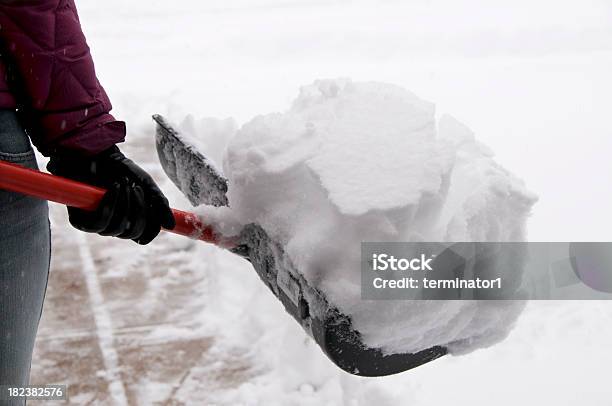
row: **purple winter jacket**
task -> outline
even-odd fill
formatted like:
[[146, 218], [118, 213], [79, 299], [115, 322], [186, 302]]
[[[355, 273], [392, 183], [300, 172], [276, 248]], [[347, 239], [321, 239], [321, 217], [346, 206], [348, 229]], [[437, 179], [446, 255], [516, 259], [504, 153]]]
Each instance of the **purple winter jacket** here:
[[[45, 155], [72, 153], [87, 155], [96, 154], [123, 140], [125, 136], [125, 123], [114, 119], [109, 113], [112, 107], [108, 97], [96, 77], [93, 61], [80, 24], [74, 0], [0, 0], [0, 46], [2, 50], [0, 60], [0, 109], [14, 108], [18, 107], [25, 112], [25, 124], [34, 144]], [[13, 75], [8, 68], [9, 64], [15, 70], [16, 84], [10, 79]]]

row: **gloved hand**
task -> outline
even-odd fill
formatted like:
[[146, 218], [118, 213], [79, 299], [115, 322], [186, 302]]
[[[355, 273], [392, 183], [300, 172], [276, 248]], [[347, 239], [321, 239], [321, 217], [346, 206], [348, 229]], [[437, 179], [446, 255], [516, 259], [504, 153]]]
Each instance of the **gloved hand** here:
[[158, 235], [161, 226], [167, 229], [174, 229], [175, 223], [168, 201], [151, 177], [141, 168], [123, 155], [116, 145], [97, 155], [89, 157], [53, 156], [46, 168], [53, 174], [105, 188], [107, 192], [97, 210], [87, 211], [69, 207], [68, 210], [70, 223], [76, 228], [82, 231], [96, 233], [105, 236], [113, 236], [125, 239], [131, 239], [142, 245], [146, 245]]

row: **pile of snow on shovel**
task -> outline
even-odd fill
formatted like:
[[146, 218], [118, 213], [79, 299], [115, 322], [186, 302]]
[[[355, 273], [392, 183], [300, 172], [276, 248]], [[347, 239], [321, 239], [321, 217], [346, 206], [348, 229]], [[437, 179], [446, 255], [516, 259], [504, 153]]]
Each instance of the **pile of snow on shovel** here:
[[227, 235], [238, 233], [243, 224], [258, 223], [276, 240], [283, 243], [287, 254], [311, 285], [323, 291], [332, 303], [352, 318], [354, 328], [361, 333], [364, 343], [388, 353], [419, 351], [437, 345], [447, 346], [452, 354], [463, 353], [491, 345], [505, 338], [525, 305], [520, 301], [365, 301], [361, 299], [360, 246], [361, 241], [524, 241], [526, 237], [526, 220], [536, 199], [519, 180], [495, 162], [491, 150], [477, 141], [467, 127], [446, 114], [436, 121], [434, 105], [396, 85], [339, 79], [317, 81], [303, 88], [287, 112], [257, 116], [239, 128], [230, 120], [185, 118], [179, 130], [220, 167], [229, 180], [229, 208], [202, 207], [197, 210]]

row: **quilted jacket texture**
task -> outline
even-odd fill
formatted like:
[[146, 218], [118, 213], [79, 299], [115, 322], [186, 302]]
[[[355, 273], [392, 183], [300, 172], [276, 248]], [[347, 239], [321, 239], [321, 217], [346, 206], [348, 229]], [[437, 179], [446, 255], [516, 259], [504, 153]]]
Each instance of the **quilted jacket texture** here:
[[112, 107], [108, 97], [96, 77], [93, 61], [80, 24], [74, 0], [0, 0], [0, 108], [6, 109], [18, 107], [23, 116], [23, 122], [33, 142], [43, 154], [49, 155], [70, 153], [88, 155], [98, 153], [123, 140], [125, 136], [125, 123], [114, 119], [109, 113]]

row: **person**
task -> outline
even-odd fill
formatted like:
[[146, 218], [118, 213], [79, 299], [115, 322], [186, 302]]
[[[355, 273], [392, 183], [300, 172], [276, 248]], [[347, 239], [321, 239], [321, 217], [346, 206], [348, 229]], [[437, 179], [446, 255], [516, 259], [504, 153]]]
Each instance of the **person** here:
[[[108, 190], [99, 208], [92, 213], [68, 207], [69, 221], [78, 230], [133, 240], [139, 244], [148, 244], [157, 236], [161, 228], [172, 229], [175, 224], [167, 199], [147, 173], [122, 154], [117, 144], [123, 142], [126, 134], [126, 124], [110, 115], [111, 104], [107, 95], [96, 77], [94, 66], [79, 20], [74, 0], [0, 0], [0, 159], [37, 169], [37, 163], [30, 142], [44, 155], [51, 158], [47, 168], [51, 173], [103, 187]], [[0, 385], [24, 386], [28, 384], [33, 347], [46, 289], [50, 260], [50, 233], [47, 202], [5, 191], [0, 191]]]

